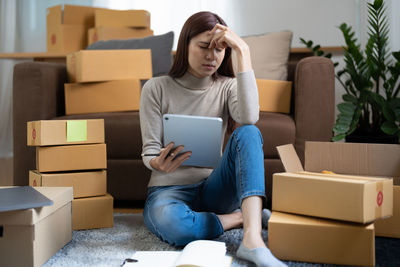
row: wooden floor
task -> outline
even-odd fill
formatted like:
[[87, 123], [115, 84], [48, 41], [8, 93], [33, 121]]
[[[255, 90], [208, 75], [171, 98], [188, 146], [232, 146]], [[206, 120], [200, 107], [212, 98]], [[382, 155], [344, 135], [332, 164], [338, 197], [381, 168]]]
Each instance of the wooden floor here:
[[0, 158], [0, 186], [5, 186], [12, 185], [13, 183], [13, 158], [9, 158]]

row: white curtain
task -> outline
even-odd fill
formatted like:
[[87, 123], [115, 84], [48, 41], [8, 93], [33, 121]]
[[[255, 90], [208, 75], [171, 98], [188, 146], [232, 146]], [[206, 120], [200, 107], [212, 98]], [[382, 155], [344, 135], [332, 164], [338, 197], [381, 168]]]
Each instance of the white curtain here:
[[[0, 157], [11, 157], [13, 148], [12, 141], [12, 79], [13, 67], [15, 63], [13, 60], [7, 60], [1, 59], [0, 62]], [[17, 14], [17, 2], [10, 0], [2, 0], [0, 3], [0, 53], [13, 52], [16, 50]]]

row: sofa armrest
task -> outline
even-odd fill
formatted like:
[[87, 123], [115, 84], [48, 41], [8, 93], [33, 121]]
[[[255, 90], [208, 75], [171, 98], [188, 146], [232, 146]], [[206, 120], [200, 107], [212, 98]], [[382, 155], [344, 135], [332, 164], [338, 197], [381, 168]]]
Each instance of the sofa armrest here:
[[330, 141], [332, 137], [332, 131], [334, 123], [335, 101], [335, 80], [334, 69], [332, 61], [324, 57], [308, 57], [303, 59], [298, 63], [295, 74], [294, 111], [294, 116], [296, 127], [295, 147], [299, 157], [304, 165], [304, 159], [305, 141]]
[[14, 185], [28, 185], [28, 171], [35, 168], [35, 148], [27, 146], [26, 125], [27, 121], [51, 119], [65, 114], [64, 95], [64, 84], [66, 81], [66, 67], [62, 64], [38, 62], [25, 62], [15, 65], [13, 77], [13, 131], [14, 153]]

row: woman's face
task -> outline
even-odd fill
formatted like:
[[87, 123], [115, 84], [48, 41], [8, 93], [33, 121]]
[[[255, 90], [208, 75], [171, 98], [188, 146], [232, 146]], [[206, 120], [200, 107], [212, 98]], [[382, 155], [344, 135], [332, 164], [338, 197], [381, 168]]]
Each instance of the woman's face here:
[[206, 31], [193, 37], [190, 41], [188, 48], [188, 64], [189, 62], [188, 72], [198, 78], [203, 78], [211, 75], [215, 73], [220, 66], [224, 58], [225, 53], [225, 49], [219, 49], [215, 48], [211, 49], [208, 48], [213, 35], [208, 32], [210, 31]]

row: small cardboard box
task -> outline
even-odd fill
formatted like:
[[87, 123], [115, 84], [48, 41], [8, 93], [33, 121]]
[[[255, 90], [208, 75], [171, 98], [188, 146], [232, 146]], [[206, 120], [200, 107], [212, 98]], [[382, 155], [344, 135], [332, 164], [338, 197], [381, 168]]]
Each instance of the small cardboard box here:
[[73, 191], [71, 187], [42, 187], [36, 189], [55, 203], [51, 206], [46, 206], [39, 208], [4, 212], [0, 212], [0, 260], [2, 266], [41, 266], [72, 239], [71, 208], [71, 203], [73, 196]]
[[[327, 170], [336, 173], [339, 179], [347, 179], [346, 175], [356, 175], [369, 177], [369, 176], [392, 177], [400, 177], [400, 145], [368, 144], [346, 143], [316, 142], [306, 142], [305, 147], [305, 167], [304, 170], [299, 159], [292, 145], [279, 146], [277, 148], [286, 171], [289, 172], [300, 172], [304, 171], [316, 173], [323, 178], [322, 171]], [[360, 201], [353, 201], [345, 205], [342, 209], [343, 212], [353, 209], [357, 206], [362, 210], [366, 205], [375, 206], [378, 217], [389, 216], [383, 209], [390, 206], [393, 200], [393, 190], [388, 188], [390, 182], [386, 182], [386, 188], [383, 186], [381, 191], [379, 182], [375, 185], [376, 187], [370, 185], [370, 190], [375, 190], [375, 197], [364, 198]], [[318, 200], [315, 200], [311, 208], [322, 210], [318, 205]], [[276, 203], [272, 200], [273, 209], [278, 207], [281, 203]], [[331, 200], [331, 204], [341, 200], [337, 198]], [[302, 203], [296, 199], [296, 205]], [[343, 195], [342, 190], [339, 195]], [[345, 176], [338, 175], [343, 173]], [[359, 190], [363, 187], [358, 186]], [[361, 190], [367, 190], [366, 188]]]
[[131, 80], [119, 80], [106, 82], [88, 83], [73, 83], [64, 85], [65, 91], [65, 109], [67, 115], [104, 112], [131, 111], [139, 110], [141, 86], [140, 80], [136, 79]]
[[137, 27], [150, 28], [150, 13], [145, 10], [109, 10], [103, 9], [105, 10], [95, 10], [95, 27], [107, 26], [120, 27]]
[[106, 144], [89, 144], [87, 145], [76, 145], [58, 146], [36, 147], [36, 169], [40, 172], [54, 172], [61, 171], [84, 170], [105, 169], [107, 168], [106, 149]]
[[109, 27], [103, 26], [101, 27], [92, 28], [88, 30], [88, 45], [89, 45], [95, 42], [103, 40], [104, 41], [109, 40], [122, 39], [141, 38], [153, 35], [153, 30], [146, 28], [142, 28], [120, 27]]
[[392, 237], [396, 238], [400, 238], [400, 177], [399, 179], [398, 177], [394, 179], [393, 194], [393, 216], [389, 218], [381, 220], [376, 221], [375, 224], [375, 232], [376, 236]]
[[98, 197], [82, 198], [72, 200], [72, 222], [73, 220], [72, 229], [75, 230], [91, 229], [98, 228], [102, 228], [113, 227], [113, 198], [110, 194], [106, 194], [108, 195]]
[[332, 219], [363, 223], [368, 223], [377, 219], [391, 216], [393, 211], [393, 180], [385, 178], [372, 178], [357, 176], [352, 176], [325, 174], [319, 174], [304, 172], [298, 172], [294, 173], [276, 173], [273, 175], [272, 210]]
[[292, 82], [286, 81], [272, 80], [258, 79], [256, 80], [259, 94], [259, 99], [260, 111], [274, 112], [283, 113], [290, 113], [291, 90], [292, 86]]
[[67, 72], [70, 83], [107, 81], [131, 79], [150, 79], [152, 76], [151, 49], [130, 49], [128, 50], [84, 50], [67, 55]]
[[329, 220], [277, 212], [273, 212], [268, 223], [268, 245], [272, 253], [278, 258], [284, 260], [348, 265], [371, 266], [375, 266], [375, 248], [374, 225], [370, 224], [365, 225]]
[[94, 16], [95, 10], [100, 10], [100, 9], [91, 7], [68, 5], [57, 5], [47, 9], [47, 16], [46, 20], [47, 28], [47, 51], [52, 52], [71, 52], [83, 49], [87, 46], [87, 29], [94, 27]]
[[47, 146], [54, 145], [79, 144], [104, 143], [104, 119], [90, 119], [88, 120], [48, 120], [32, 121], [27, 123], [27, 146]]
[[56, 173], [42, 173], [32, 170], [29, 173], [29, 185], [35, 187], [73, 187], [74, 198], [88, 197], [106, 195], [107, 179], [107, 174], [106, 170], [96, 171], [78, 172]]

